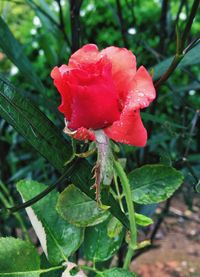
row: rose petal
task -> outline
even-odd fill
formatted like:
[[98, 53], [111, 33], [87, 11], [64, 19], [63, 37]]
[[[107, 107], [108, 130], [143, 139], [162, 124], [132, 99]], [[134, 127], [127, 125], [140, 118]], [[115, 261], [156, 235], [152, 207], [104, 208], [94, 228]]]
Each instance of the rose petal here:
[[70, 88], [68, 82], [68, 76], [71, 70], [67, 65], [63, 65], [60, 67], [54, 67], [52, 71], [51, 72], [51, 76], [54, 80], [54, 84], [58, 90], [61, 95], [62, 102], [61, 103], [58, 109], [59, 109], [60, 112], [64, 113], [65, 117], [69, 120], [70, 120], [72, 111], [71, 108], [71, 102], [72, 96], [70, 90]]
[[141, 147], [145, 146], [147, 139], [147, 133], [146, 129], [145, 129], [141, 119], [139, 110], [135, 111], [130, 110], [126, 109], [126, 110], [122, 112], [121, 116], [119, 121], [114, 122], [112, 126], [109, 127], [104, 129], [104, 131], [108, 137], [118, 142], [129, 144], [135, 146]]
[[110, 125], [115, 121], [119, 119], [120, 115], [119, 111], [117, 95], [115, 88], [113, 84], [112, 79], [108, 78], [104, 78], [101, 76], [94, 78], [92, 83], [85, 86], [75, 86], [71, 83], [70, 86], [71, 90], [77, 92], [73, 94], [72, 110], [72, 114], [71, 119], [69, 123], [69, 129], [76, 130], [81, 127], [96, 129], [100, 129]]
[[130, 86], [129, 91], [127, 98], [126, 104], [130, 107], [128, 108], [133, 110], [137, 109], [141, 109], [147, 107], [153, 101], [156, 96], [156, 92], [153, 84], [152, 79], [147, 70], [142, 66], [137, 70], [137, 71], [133, 80]]
[[106, 48], [99, 53], [102, 55], [106, 55], [108, 58], [112, 63], [112, 71], [113, 79], [119, 95], [119, 97], [123, 105], [127, 96], [128, 91], [128, 87], [129, 87], [134, 75], [135, 75], [136, 71], [136, 59], [132, 52], [124, 48], [120, 48], [112, 46], [107, 48]]
[[98, 47], [94, 44], [88, 44], [84, 46], [77, 51], [70, 57], [68, 65], [72, 68], [79, 68], [81, 64], [90, 64], [96, 62], [99, 58], [98, 53], [99, 55]]

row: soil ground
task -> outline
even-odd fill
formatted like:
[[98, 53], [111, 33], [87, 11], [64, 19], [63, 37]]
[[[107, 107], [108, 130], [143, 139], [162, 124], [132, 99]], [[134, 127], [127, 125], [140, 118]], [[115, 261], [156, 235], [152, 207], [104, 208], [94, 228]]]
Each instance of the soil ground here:
[[[156, 236], [154, 243], [157, 248], [148, 251], [137, 258], [131, 265], [132, 269], [138, 273], [139, 277], [200, 277], [200, 200], [198, 196], [195, 200], [194, 198], [192, 211], [189, 210], [179, 195], [172, 200], [169, 213], [165, 218]], [[158, 207], [157, 212], [158, 213], [162, 210]]]

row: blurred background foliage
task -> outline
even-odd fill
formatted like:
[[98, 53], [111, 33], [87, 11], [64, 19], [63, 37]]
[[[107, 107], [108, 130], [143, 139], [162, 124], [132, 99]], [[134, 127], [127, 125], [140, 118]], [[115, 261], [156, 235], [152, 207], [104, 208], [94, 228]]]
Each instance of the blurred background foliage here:
[[[148, 1], [138, 0], [104, 0], [98, 1], [86, 0], [80, 1], [54, 0], [0, 0], [0, 12], [1, 16], [0, 31], [0, 75], [8, 79], [28, 97], [33, 100], [48, 117], [58, 126], [61, 132], [64, 125], [62, 115], [58, 114], [57, 107], [60, 102], [60, 98], [53, 85], [50, 76], [50, 72], [53, 66], [67, 63], [68, 59], [72, 52], [80, 46], [87, 43], [96, 43], [100, 49], [112, 45], [128, 48], [136, 55], [138, 66], [143, 65], [149, 69], [154, 79], [158, 79], [167, 67], [168, 63], [167, 59], [176, 54], [176, 33], [175, 28], [178, 23], [180, 34], [185, 26], [193, 1], [187, 0], [178, 1], [174, 0], [152, 0]], [[192, 202], [193, 196], [198, 190], [200, 166], [200, 129], [199, 112], [200, 102], [199, 91], [200, 87], [199, 70], [199, 44], [188, 52], [180, 66], [166, 83], [157, 90], [157, 101], [142, 113], [143, 119], [149, 134], [148, 146], [140, 150], [126, 145], [119, 145], [120, 156], [127, 159], [127, 172], [141, 165], [149, 163], [159, 163], [169, 164], [183, 171], [185, 176], [185, 183], [181, 189], [189, 208], [192, 209]], [[9, 190], [15, 202], [19, 200], [15, 191], [14, 185], [19, 179], [30, 178], [49, 185], [59, 177], [57, 171], [29, 145], [4, 119], [0, 118], [0, 178]], [[8, 219], [5, 214], [0, 220], [0, 235], [13, 235], [14, 218]], [[200, 29], [200, 13], [197, 13], [188, 40], [188, 44], [196, 38]], [[75, 16], [71, 16], [73, 7]]]

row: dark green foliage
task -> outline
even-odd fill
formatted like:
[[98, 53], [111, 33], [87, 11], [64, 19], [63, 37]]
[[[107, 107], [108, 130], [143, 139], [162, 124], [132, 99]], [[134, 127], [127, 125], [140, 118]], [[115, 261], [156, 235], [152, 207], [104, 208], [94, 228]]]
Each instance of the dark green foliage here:
[[[39, 222], [44, 230], [42, 234], [46, 236], [46, 245], [42, 245], [46, 251], [47, 259], [40, 258], [33, 246], [28, 242], [8, 237], [0, 238], [0, 276], [18, 276], [19, 271], [24, 276], [60, 276], [65, 268], [59, 267], [46, 272], [44, 269], [59, 265], [68, 258], [76, 262], [82, 256], [87, 260], [100, 262], [102, 271], [89, 269], [95, 272], [93, 276], [115, 277], [120, 276], [137, 276], [119, 267], [108, 269], [110, 260], [125, 243], [125, 230], [130, 227], [123, 198], [124, 213], [120, 208], [113, 183], [111, 184], [112, 194], [108, 186], [102, 190], [101, 198], [102, 206], [95, 202], [95, 191], [90, 189], [94, 182], [92, 171], [96, 158], [95, 154], [85, 160], [80, 158], [72, 160], [73, 151], [70, 138], [61, 134], [64, 127], [63, 117], [56, 111], [61, 98], [53, 86], [50, 76], [51, 69], [56, 65], [67, 63], [72, 51], [87, 43], [96, 43], [100, 49], [112, 45], [129, 48], [136, 56], [138, 66], [145, 65], [150, 71], [154, 80], [159, 79], [169, 66], [177, 50], [175, 28], [176, 24], [182, 37], [193, 1], [185, 1], [182, 7], [180, 1], [157, 1], [125, 0], [93, 1], [89, 0], [79, 1], [72, 5], [72, 1], [34, 0], [18, 1], [0, 0], [0, 180], [4, 185], [0, 185], [0, 211], [21, 201], [16, 189], [16, 182], [22, 179], [27, 180], [18, 182], [17, 189], [25, 202], [40, 193], [57, 180], [61, 174], [70, 168], [69, 172], [62, 183], [59, 183], [58, 191], [54, 191], [28, 209], [33, 226]], [[142, 112], [142, 117], [149, 134], [149, 138], [146, 148], [140, 149], [126, 145], [114, 145], [115, 153], [122, 159], [131, 184], [132, 200], [140, 205], [142, 212], [144, 205], [166, 201], [179, 187], [191, 209], [193, 194], [200, 191], [199, 179], [200, 165], [200, 128], [199, 109], [200, 105], [199, 88], [199, 58], [200, 46], [197, 39], [195, 45], [191, 44], [197, 37], [197, 33], [200, 27], [200, 14], [198, 13], [182, 49], [187, 49], [187, 53], [171, 76], [157, 91], [157, 100], [153, 102], [149, 108]], [[24, 212], [14, 216], [1, 213], [0, 236], [16, 235], [16, 226], [24, 231], [22, 237], [30, 227]], [[152, 224], [152, 219], [141, 214], [136, 214], [136, 223], [143, 227]], [[76, 152], [88, 151], [88, 145], [77, 141]], [[80, 16], [74, 16], [70, 8], [79, 4]], [[37, 218], [34, 222], [30, 208]], [[163, 2], [171, 2], [163, 9]], [[82, 249], [75, 253], [83, 241]], [[33, 179], [42, 182], [38, 183], [27, 179]], [[150, 206], [153, 211], [156, 206]]]

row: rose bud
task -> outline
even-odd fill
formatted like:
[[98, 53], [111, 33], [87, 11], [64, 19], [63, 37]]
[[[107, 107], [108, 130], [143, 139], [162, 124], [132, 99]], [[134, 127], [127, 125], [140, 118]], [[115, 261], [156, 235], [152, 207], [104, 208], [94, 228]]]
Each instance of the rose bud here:
[[99, 51], [96, 45], [92, 44], [87, 44], [77, 51], [70, 57], [68, 65], [63, 65], [59, 67], [54, 67], [50, 75], [54, 80], [54, 84], [61, 95], [62, 102], [58, 110], [64, 114], [66, 121], [66, 125], [65, 132], [77, 139], [82, 140], [95, 140], [95, 131], [101, 129], [110, 138], [118, 142], [142, 147], [145, 146], [147, 139], [147, 133], [140, 116], [140, 109], [147, 107], [156, 95], [151, 76], [143, 66], [136, 70], [136, 59], [132, 52], [124, 48], [120, 48], [112, 46]]

